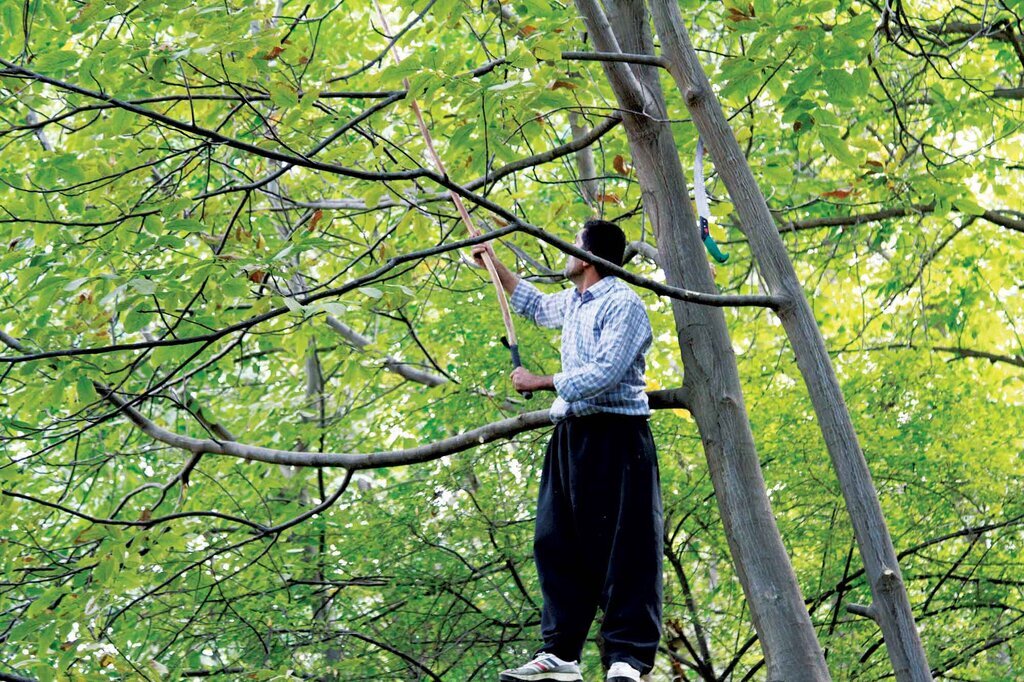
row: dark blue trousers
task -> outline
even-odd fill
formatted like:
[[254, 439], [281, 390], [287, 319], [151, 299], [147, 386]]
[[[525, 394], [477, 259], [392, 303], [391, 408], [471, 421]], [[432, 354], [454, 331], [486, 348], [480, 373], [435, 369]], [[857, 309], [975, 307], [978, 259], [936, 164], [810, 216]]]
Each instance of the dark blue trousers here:
[[646, 417], [603, 413], [561, 420], [556, 426], [546, 452], [538, 500], [534, 552], [543, 598], [542, 622], [543, 650], [566, 660], [578, 660], [598, 607], [605, 613], [600, 632], [604, 645], [603, 664], [624, 661], [646, 674], [652, 668], [661, 633], [663, 521], [656, 447]]

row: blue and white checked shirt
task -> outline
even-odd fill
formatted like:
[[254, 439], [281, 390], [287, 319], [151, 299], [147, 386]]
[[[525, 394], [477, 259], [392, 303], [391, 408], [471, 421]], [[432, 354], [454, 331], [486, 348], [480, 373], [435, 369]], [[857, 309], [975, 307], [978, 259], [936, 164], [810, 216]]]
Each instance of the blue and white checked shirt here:
[[562, 329], [561, 354], [562, 371], [553, 376], [557, 396], [549, 411], [551, 421], [557, 422], [566, 417], [605, 412], [633, 415], [650, 415], [646, 392], [644, 355], [652, 343], [653, 335], [646, 309], [638, 294], [616, 276], [604, 276], [581, 295], [575, 286], [554, 294], [543, 294], [532, 284], [521, 278], [510, 300], [513, 311], [541, 326]]

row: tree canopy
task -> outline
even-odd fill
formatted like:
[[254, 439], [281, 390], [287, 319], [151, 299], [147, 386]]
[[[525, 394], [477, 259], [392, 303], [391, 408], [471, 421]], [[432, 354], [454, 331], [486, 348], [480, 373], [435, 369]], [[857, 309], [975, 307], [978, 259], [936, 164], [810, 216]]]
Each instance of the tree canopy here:
[[[684, 376], [665, 278], [616, 100], [600, 67], [575, 6], [550, 0], [385, 2], [386, 30], [373, 2], [0, 1], [0, 488], [0, 672], [42, 680], [169, 679], [191, 674], [226, 679], [488, 679], [535, 648], [540, 598], [531, 558], [533, 505], [546, 436], [543, 394], [526, 401], [512, 390], [500, 316], [487, 274], [468, 266], [467, 234], [448, 197], [457, 191], [484, 230], [498, 231], [497, 254], [547, 291], [558, 291], [563, 254], [582, 221], [597, 214], [620, 222], [632, 244], [629, 264], [656, 331], [647, 362], [649, 389], [675, 389]], [[1024, 567], [1021, 562], [1024, 359], [1022, 141], [1024, 2], [696, 1], [679, 2], [693, 41], [775, 219], [830, 352], [879, 494], [932, 670], [951, 679], [1015, 680], [1024, 668]], [[876, 624], [845, 609], [870, 599], [839, 489], [793, 355], [770, 307], [728, 306], [725, 310], [771, 503], [834, 679], [876, 679], [892, 673]], [[665, 635], [655, 679], [761, 680], [764, 661], [730, 557], [696, 427], [686, 410], [669, 405], [651, 418], [660, 456], [667, 533]], [[764, 296], [763, 280], [711, 158], [706, 165], [714, 235], [731, 257], [713, 271], [721, 295]], [[524, 365], [543, 374], [558, 370], [559, 336], [516, 319]], [[680, 159], [691, 169], [698, 136], [667, 74], [665, 94]], [[434, 171], [408, 104], [418, 101], [448, 174]], [[600, 670], [596, 650], [588, 649], [584, 674]]]

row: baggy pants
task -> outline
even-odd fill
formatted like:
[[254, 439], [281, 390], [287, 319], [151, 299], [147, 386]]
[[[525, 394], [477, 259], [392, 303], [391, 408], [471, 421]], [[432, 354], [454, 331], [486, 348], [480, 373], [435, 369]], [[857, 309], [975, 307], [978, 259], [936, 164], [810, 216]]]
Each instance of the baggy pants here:
[[663, 521], [656, 447], [646, 417], [603, 413], [563, 419], [556, 426], [545, 456], [538, 500], [534, 552], [543, 597], [542, 622], [543, 650], [569, 661], [578, 660], [598, 607], [605, 613], [600, 633], [604, 643], [603, 664], [626, 662], [646, 674], [652, 668], [661, 633], [663, 532]]

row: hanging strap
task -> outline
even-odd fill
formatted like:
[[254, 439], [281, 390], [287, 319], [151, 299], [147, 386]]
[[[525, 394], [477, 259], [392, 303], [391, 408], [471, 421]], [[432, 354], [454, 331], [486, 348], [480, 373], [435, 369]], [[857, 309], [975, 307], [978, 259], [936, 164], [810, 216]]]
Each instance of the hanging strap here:
[[698, 219], [700, 230], [701, 238], [707, 250], [717, 263], [725, 263], [729, 256], [721, 251], [714, 239], [710, 236], [709, 223], [710, 214], [704, 178], [703, 163], [704, 149], [702, 139], [698, 136], [695, 156], [694, 175], [694, 190], [698, 213]]

